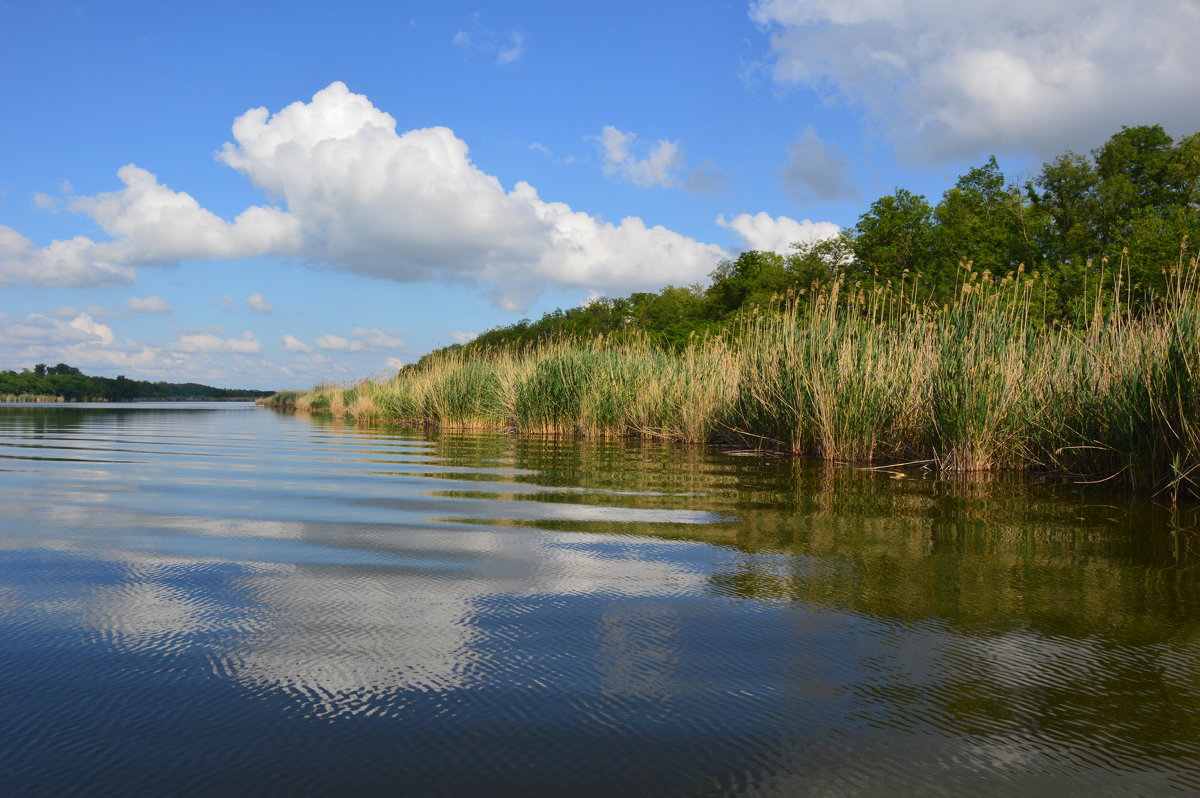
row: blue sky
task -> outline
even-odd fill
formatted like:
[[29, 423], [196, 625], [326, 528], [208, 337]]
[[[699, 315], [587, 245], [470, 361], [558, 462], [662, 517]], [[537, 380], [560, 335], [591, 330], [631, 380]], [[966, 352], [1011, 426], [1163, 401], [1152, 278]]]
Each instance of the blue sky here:
[[701, 282], [720, 259], [748, 248], [779, 248], [853, 224], [872, 200], [900, 185], [935, 198], [963, 171], [994, 153], [1010, 176], [1020, 179], [1066, 148], [1086, 152], [1124, 125], [1160, 123], [1176, 136], [1200, 129], [1194, 74], [1200, 74], [1200, 6], [1179, 0], [1111, 1], [771, 0], [733, 2], [473, 3], [76, 2], [0, 0], [0, 365], [3, 369], [66, 361], [90, 373], [265, 388], [299, 387], [385, 373], [437, 346], [594, 296]]

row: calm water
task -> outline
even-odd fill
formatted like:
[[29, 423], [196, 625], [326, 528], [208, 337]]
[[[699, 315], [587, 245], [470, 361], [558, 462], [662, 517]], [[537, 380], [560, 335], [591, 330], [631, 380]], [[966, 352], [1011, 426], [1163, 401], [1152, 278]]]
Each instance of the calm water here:
[[627, 795], [1162, 795], [1200, 792], [1200, 544], [1192, 514], [1076, 488], [1022, 483], [941, 481], [632, 442], [585, 443], [348, 427], [239, 405], [0, 406], [0, 794]]

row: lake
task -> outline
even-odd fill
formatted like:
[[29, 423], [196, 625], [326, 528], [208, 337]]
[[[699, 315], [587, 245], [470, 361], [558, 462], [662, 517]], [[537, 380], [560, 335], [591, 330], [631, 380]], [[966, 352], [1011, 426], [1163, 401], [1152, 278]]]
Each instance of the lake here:
[[872, 471], [634, 440], [581, 441], [354, 426], [232, 403], [0, 406], [0, 795], [200, 795], [885, 795], [1168, 795], [1200, 792], [1200, 552], [1196, 508], [1124, 499], [1103, 489], [1014, 478], [946, 479], [921, 471]]

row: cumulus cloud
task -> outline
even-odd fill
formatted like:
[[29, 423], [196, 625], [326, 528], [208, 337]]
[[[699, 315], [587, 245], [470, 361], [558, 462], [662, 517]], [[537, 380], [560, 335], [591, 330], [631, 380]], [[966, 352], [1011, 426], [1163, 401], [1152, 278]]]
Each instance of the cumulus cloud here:
[[361, 342], [352, 341], [337, 335], [331, 334], [327, 334], [316, 339], [316, 346], [322, 350], [331, 351], [360, 351], [365, 348]]
[[465, 278], [490, 285], [498, 305], [522, 308], [547, 284], [632, 288], [696, 281], [726, 254], [721, 249], [632, 217], [608, 224], [561, 203], [544, 202], [531, 185], [521, 181], [510, 191], [470, 161], [466, 144], [444, 126], [396, 133], [396, 120], [336, 82], [305, 103], [296, 102], [271, 116], [263, 107], [243, 114], [234, 124], [235, 143], [228, 143], [219, 157], [265, 191], [282, 198], [306, 235], [305, 256], [362, 274], [400, 281]]
[[112, 343], [115, 339], [115, 335], [112, 329], [106, 325], [95, 321], [92, 317], [87, 314], [81, 314], [68, 323], [71, 328], [78, 330], [98, 340], [103, 344], [107, 345]]
[[459, 331], [453, 331], [449, 334], [453, 342], [459, 344], [465, 344], [470, 342], [479, 337], [479, 333]]
[[727, 221], [723, 214], [717, 217], [716, 223], [737, 233], [748, 248], [763, 251], [773, 251], [785, 254], [790, 251], [794, 243], [805, 243], [817, 241], [836, 235], [840, 229], [837, 225], [829, 222], [798, 221], [786, 216], [772, 217], [764, 211], [754, 215], [743, 213]]
[[159, 361], [158, 350], [126, 340], [121, 342], [110, 327], [97, 321], [84, 312], [67, 321], [38, 314], [31, 314], [22, 318], [0, 314], [0, 360], [9, 363], [63, 362], [78, 366], [97, 366], [121, 368], [151, 366]]
[[1200, 122], [1195, 99], [1195, 75], [1200, 73], [1200, 49], [1194, 41], [1200, 26], [1200, 6], [1189, 0], [1146, 0], [1140, 3], [1114, 3], [1107, 0], [1068, 0], [1052, 3], [1035, 0], [983, 0], [967, 3], [938, 0], [759, 0], [750, 6], [751, 17], [770, 32], [774, 78], [781, 84], [806, 86], [860, 106], [895, 139], [903, 153], [928, 159], [953, 158], [993, 151], [1030, 150], [1044, 157], [1070, 147], [1078, 149], [1096, 144], [1096, 136], [1117, 131], [1122, 124], [1158, 123], [1190, 133]]
[[131, 311], [141, 313], [153, 313], [158, 314], [169, 313], [173, 310], [169, 302], [156, 295], [151, 295], [145, 298], [133, 297], [128, 298], [125, 303], [125, 307]]
[[91, 216], [114, 240], [98, 243], [82, 237], [38, 249], [12, 229], [0, 226], [0, 283], [21, 281], [42, 285], [83, 285], [132, 280], [135, 266], [171, 263], [179, 260], [262, 255], [291, 256], [368, 276], [398, 281], [467, 280], [485, 288], [500, 307], [520, 309], [548, 285], [626, 291], [701, 280], [727, 252], [632, 216], [610, 224], [558, 202], [544, 202], [531, 185], [520, 181], [509, 191], [470, 160], [466, 143], [442, 126], [398, 133], [395, 119], [340, 83], [333, 83], [306, 102], [296, 102], [272, 115], [265, 107], [251, 110], [234, 120], [232, 141], [217, 156], [287, 208], [252, 206], [230, 223], [201, 207], [192, 196], [160, 184], [152, 173], [131, 164], [119, 169], [123, 190], [73, 200], [70, 207]]
[[403, 347], [404, 341], [391, 332], [377, 329], [364, 329], [360, 328], [352, 331], [350, 335], [362, 343], [366, 347], [372, 349], [394, 349]]
[[119, 191], [71, 199], [69, 208], [89, 215], [113, 240], [99, 243], [80, 236], [39, 249], [13, 229], [0, 225], [0, 284], [19, 282], [44, 286], [82, 286], [132, 282], [135, 266], [176, 262], [182, 259], [221, 257], [245, 257], [270, 253], [293, 254], [299, 252], [300, 231], [295, 219], [277, 208], [249, 207], [230, 224], [202, 207], [192, 196], [161, 185], [153, 174], [131, 163], [120, 168], [116, 175], [126, 186]]
[[356, 352], [380, 349], [397, 349], [403, 347], [403, 340], [392, 333], [376, 329], [360, 329], [352, 330], [349, 338], [331, 334], [327, 334], [316, 339], [315, 344], [317, 348], [327, 351], [342, 352]]
[[836, 145], [829, 145], [820, 138], [810, 124], [788, 150], [789, 162], [781, 174], [784, 185], [796, 200], [801, 203], [814, 200], [823, 201], [832, 201], [858, 198], [858, 192], [846, 174], [847, 165]]
[[204, 332], [181, 334], [178, 341], [169, 347], [175, 351], [197, 353], [227, 352], [245, 354], [257, 353], [262, 351], [261, 344], [252, 331], [245, 331], [241, 338], [222, 338], [218, 335], [210, 332]]
[[68, 240], [58, 240], [43, 248], [36, 248], [31, 241], [10, 227], [0, 225], [0, 286], [18, 283], [42, 286], [68, 286], [83, 287], [110, 284], [132, 283], [135, 270], [127, 265], [110, 261], [91, 239], [81, 236]]
[[249, 308], [255, 312], [263, 314], [268, 314], [272, 312], [273, 306], [263, 297], [261, 293], [254, 293], [246, 298], [245, 303]]
[[614, 175], [642, 187], [672, 187], [676, 181], [676, 173], [682, 168], [682, 154], [678, 140], [659, 140], [644, 157], [637, 157], [634, 152], [637, 134], [620, 130], [607, 124], [598, 138], [604, 160], [603, 170], [606, 174]]
[[290, 334], [285, 334], [282, 339], [282, 346], [285, 351], [297, 353], [307, 353], [313, 351], [312, 347], [306, 344], [301, 340]]
[[52, 196], [43, 192], [35, 192], [32, 197], [34, 206], [40, 210], [55, 213], [59, 212], [59, 207], [58, 200]]

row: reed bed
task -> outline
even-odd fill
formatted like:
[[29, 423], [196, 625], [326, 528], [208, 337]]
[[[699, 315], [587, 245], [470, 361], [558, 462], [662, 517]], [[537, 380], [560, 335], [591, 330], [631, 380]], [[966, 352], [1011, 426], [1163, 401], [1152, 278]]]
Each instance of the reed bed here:
[[1047, 311], [1045, 280], [1022, 270], [998, 279], [963, 263], [958, 299], [937, 308], [911, 300], [920, 293], [912, 284], [848, 285], [839, 280], [748, 314], [723, 336], [696, 337], [681, 351], [662, 350], [644, 339], [560, 341], [518, 349], [449, 351], [385, 379], [278, 394], [263, 403], [361, 421], [386, 420], [443, 427], [591, 437], [642, 436], [689, 442], [729, 443], [857, 464], [915, 464], [956, 472], [1035, 470], [1067, 473], [1173, 497], [1200, 496], [1200, 302], [1196, 259], [1182, 260], [1165, 274], [1161, 292], [1150, 305], [1130, 303], [1119, 269], [1068, 313]]

